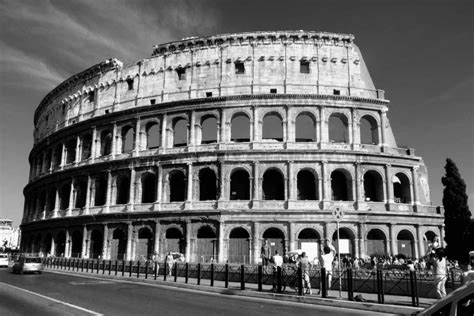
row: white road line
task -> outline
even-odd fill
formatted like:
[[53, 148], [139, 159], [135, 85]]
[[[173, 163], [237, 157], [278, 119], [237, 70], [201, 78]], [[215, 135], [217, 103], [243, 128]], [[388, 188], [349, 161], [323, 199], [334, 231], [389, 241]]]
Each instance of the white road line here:
[[88, 313], [94, 315], [99, 316], [103, 316], [103, 314], [90, 310], [83, 308], [79, 306], [75, 305], [62, 301], [34, 292], [21, 288], [5, 283], [1, 282], [0, 283], [10, 287], [24, 292], [38, 296], [42, 298], [47, 299], [54, 302], [65, 305], [69, 307], [77, 309]]

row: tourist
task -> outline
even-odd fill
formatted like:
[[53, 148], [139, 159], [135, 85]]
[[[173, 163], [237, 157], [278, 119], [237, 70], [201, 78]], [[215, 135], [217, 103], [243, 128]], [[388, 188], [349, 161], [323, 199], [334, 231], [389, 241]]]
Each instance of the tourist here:
[[434, 270], [434, 280], [436, 287], [436, 291], [439, 297], [442, 298], [446, 296], [446, 292], [445, 285], [447, 278], [447, 266], [444, 248], [436, 248], [435, 256], [432, 261], [433, 266]]
[[270, 257], [270, 250], [267, 244], [267, 240], [265, 238], [263, 241], [263, 244], [261, 248], [261, 254], [260, 254], [262, 261], [262, 263], [265, 267], [269, 265], [268, 264]]
[[168, 252], [168, 253], [165, 260], [168, 267], [169, 272], [169, 276], [172, 276], [172, 270], [174, 263], [174, 259], [172, 254], [170, 253], [172, 252]]
[[301, 257], [298, 261], [297, 266], [301, 267], [303, 279], [303, 283], [306, 295], [307, 294], [312, 294], [310, 279], [309, 275], [309, 271], [311, 264], [305, 252], [302, 252]]
[[322, 267], [325, 268], [326, 272], [326, 281], [327, 279], [326, 286], [326, 291], [325, 295], [327, 296], [330, 288], [331, 287], [332, 277], [332, 266], [335, 254], [337, 254], [333, 246], [332, 249], [329, 245], [325, 245], [327, 246], [324, 246], [323, 251], [321, 255], [321, 259]]

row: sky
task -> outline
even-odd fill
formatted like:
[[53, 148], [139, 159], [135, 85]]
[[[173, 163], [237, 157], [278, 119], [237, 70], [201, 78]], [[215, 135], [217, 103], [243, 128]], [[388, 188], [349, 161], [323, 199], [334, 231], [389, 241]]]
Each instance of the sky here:
[[151, 56], [153, 45], [181, 39], [187, 37], [251, 31], [297, 30], [349, 33], [354, 35], [376, 87], [386, 91], [385, 97], [390, 100], [388, 116], [398, 144], [416, 149], [416, 154], [422, 157], [427, 165], [433, 205], [441, 205], [443, 187], [441, 183], [446, 158], [450, 157], [455, 161], [467, 186], [470, 208], [474, 212], [474, 111], [472, 92], [474, 86], [473, 1], [453, 0], [351, 0], [267, 1], [259, 0], [217, 1], [138, 0], [134, 1], [106, 0], [57, 1], [37, 0], [0, 0], [0, 217], [12, 218], [14, 226], [20, 226], [24, 203], [23, 188], [27, 183], [29, 170], [28, 155], [33, 145], [33, 118], [35, 110], [45, 95], [65, 79], [103, 60], [114, 57], [127, 64]]

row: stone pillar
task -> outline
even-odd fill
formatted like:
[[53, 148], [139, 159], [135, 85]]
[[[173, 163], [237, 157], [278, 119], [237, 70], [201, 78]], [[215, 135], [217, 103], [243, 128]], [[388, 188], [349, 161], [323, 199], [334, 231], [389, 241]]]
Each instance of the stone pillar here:
[[296, 134], [295, 127], [295, 120], [292, 119], [291, 114], [291, 110], [290, 106], [287, 105], [285, 108], [286, 112], [285, 111], [286, 117], [286, 132], [284, 135], [284, 141], [287, 142], [295, 142], [295, 132]]
[[103, 226], [103, 232], [104, 230], [103, 236], [102, 259], [107, 260], [109, 259], [109, 251], [108, 247], [109, 243], [109, 234], [108, 225], [106, 222]]
[[250, 140], [253, 142], [257, 142], [261, 140], [261, 135], [259, 131], [259, 122], [260, 118], [258, 117], [259, 113], [258, 109], [255, 105], [253, 108], [253, 130], [252, 128], [253, 135], [253, 139]]
[[444, 232], [444, 227], [445, 226], [441, 225], [439, 227], [439, 241], [440, 247], [445, 247]]
[[258, 222], [254, 222], [253, 225], [252, 247], [253, 249], [253, 261], [252, 259], [253, 264], [258, 264], [260, 260], [260, 244], [259, 239], [260, 229], [260, 225]]
[[225, 113], [226, 113], [224, 110], [220, 109], [220, 119], [218, 133], [218, 137], [219, 137], [217, 141], [219, 143], [225, 143], [227, 142], [227, 138], [226, 135], [229, 129], [230, 125], [231, 124], [226, 124], [226, 120]]
[[296, 175], [294, 173], [294, 163], [293, 161], [289, 161], [287, 162], [288, 168], [287, 176], [288, 178], [288, 192], [286, 197], [289, 201], [293, 201], [296, 200], [297, 185], [295, 179]]
[[107, 183], [106, 200], [105, 213], [108, 213], [110, 210], [112, 185], [112, 174], [110, 170], [108, 170], [107, 173]]
[[295, 250], [299, 247], [296, 246], [295, 236], [296, 230], [295, 223], [291, 222], [289, 224], [289, 230], [288, 234], [289, 240], [289, 250], [290, 252]]
[[359, 223], [359, 252], [358, 254], [359, 258], [365, 257], [366, 255], [365, 243], [366, 237], [366, 224], [364, 223]]
[[74, 196], [76, 191], [75, 188], [75, 184], [76, 184], [73, 178], [72, 177], [71, 181], [69, 198], [67, 214], [67, 216], [72, 216], [72, 211], [74, 208], [75, 207], [74, 202]]
[[55, 190], [55, 202], [54, 206], [53, 215], [54, 218], [58, 217], [59, 205], [59, 191], [57, 187]]
[[80, 162], [81, 160], [81, 152], [82, 144], [80, 136], [77, 136], [76, 141], [76, 149], [75, 162], [76, 164]]
[[360, 168], [360, 164], [361, 163], [357, 162], [354, 164], [355, 168], [355, 176], [354, 187], [353, 191], [355, 194], [355, 199], [354, 199], [357, 203], [357, 208], [359, 208], [361, 203], [365, 201], [364, 196], [365, 195], [364, 190], [363, 178], [361, 172]]
[[420, 204], [418, 197], [419, 197], [418, 188], [418, 176], [417, 171], [419, 167], [420, 166], [415, 166], [411, 168], [412, 177], [412, 181], [413, 201], [412, 205], [413, 204], [415, 208], [415, 211], [417, 211], [417, 209]]
[[188, 262], [191, 261], [191, 236], [192, 226], [190, 221], [188, 220], [186, 220], [185, 227], [185, 257]]
[[157, 220], [155, 222], [155, 226], [154, 243], [154, 254], [155, 252], [158, 256], [160, 253], [160, 237], [161, 229], [160, 222], [161, 221]]
[[44, 200], [42, 214], [41, 219], [46, 219], [47, 209], [48, 211], [48, 205], [49, 193], [47, 190], [44, 194]]
[[351, 142], [353, 150], [357, 150], [359, 149], [360, 141], [360, 132], [359, 134], [360, 128], [360, 122], [354, 110], [354, 108], [351, 108], [351, 122], [352, 120], [351, 127]]
[[381, 142], [382, 151], [384, 151], [384, 149], [387, 145], [386, 138], [386, 127], [385, 129], [387, 118], [387, 114], [388, 109], [384, 108], [385, 109], [382, 109], [380, 118], [381, 126], [381, 139], [380, 144]]
[[398, 253], [397, 241], [397, 237], [395, 234], [395, 228], [393, 224], [389, 223], [389, 229], [391, 245], [391, 254], [393, 255], [397, 255]]
[[54, 235], [51, 241], [51, 249], [50, 251], [53, 256], [56, 256], [56, 245]]
[[97, 128], [94, 126], [93, 126], [91, 146], [91, 162], [93, 163], [97, 155], [96, 150], [97, 152]]
[[386, 189], [387, 203], [392, 204], [394, 203], [394, 199], [393, 186], [391, 174], [391, 166], [392, 165], [388, 164], [386, 165], [385, 166], [385, 174], [386, 182], [385, 180], [386, 185]]
[[326, 206], [331, 199], [330, 177], [330, 174], [328, 174], [327, 166], [328, 162], [324, 159], [321, 163], [322, 191], [322, 196], [323, 206], [325, 201], [326, 202]]
[[70, 258], [71, 256], [71, 239], [70, 232], [69, 228], [66, 228], [65, 231], [66, 236], [65, 241], [66, 241], [65, 246], [65, 253], [64, 253], [66, 258]]
[[133, 260], [132, 253], [132, 243], [133, 227], [132, 223], [129, 222], [128, 224], [127, 235], [126, 255], [126, 260]]
[[160, 205], [162, 203], [163, 197], [162, 199], [163, 185], [163, 169], [161, 165], [158, 165], [158, 169], [157, 184], [157, 201]]
[[424, 236], [422, 232], [422, 226], [418, 225], [420, 224], [415, 224], [416, 231], [418, 240], [418, 244], [419, 258], [423, 257], [426, 253], [426, 251], [424, 245]]
[[415, 258], [420, 258], [421, 254], [420, 253], [419, 245], [418, 236], [414, 236], [413, 244], [415, 253]]
[[323, 143], [328, 143], [329, 141], [328, 121], [326, 117], [326, 111], [325, 107], [321, 106], [320, 109], [320, 142]]
[[187, 202], [192, 202], [193, 194], [193, 168], [192, 163], [188, 163], [187, 166]]
[[91, 188], [92, 180], [90, 175], [88, 173], [87, 180], [86, 196], [85, 207], [85, 215], [89, 214], [89, 210], [91, 202]]
[[134, 156], [138, 156], [139, 155], [139, 151], [142, 150], [141, 145], [141, 132], [140, 127], [141, 121], [139, 117], [136, 119], [135, 134], [135, 144], [133, 154]]
[[67, 152], [66, 145], [64, 144], [62, 144], [61, 153], [61, 157], [60, 166], [61, 170], [66, 164], [66, 160]]
[[231, 198], [229, 197], [228, 197], [227, 193], [230, 192], [230, 188], [226, 185], [227, 180], [225, 176], [224, 178], [224, 167], [222, 162], [220, 162], [219, 165], [218, 175], [219, 187], [219, 201], [229, 200]]
[[226, 255], [224, 252], [224, 223], [223, 221], [219, 221], [218, 242], [218, 263], [225, 263]]
[[188, 146], [195, 146], [196, 144], [196, 132], [195, 134], [196, 126], [196, 120], [195, 113], [194, 111], [190, 111], [189, 116], [188, 135]]
[[133, 212], [134, 211], [135, 195], [136, 174], [135, 168], [133, 167], [132, 167], [130, 169], [130, 182], [129, 193], [128, 210], [129, 212]]
[[88, 258], [88, 250], [87, 252], [88, 246], [88, 232], [87, 227], [85, 224], [83, 227], [82, 241], [81, 258]]
[[167, 137], [167, 115], [165, 114], [163, 114], [161, 122], [161, 140], [160, 147], [164, 149], [167, 148], [167, 141], [166, 143]]
[[121, 153], [121, 148], [117, 149], [119, 135], [117, 135], [117, 126], [116, 122], [113, 122], [112, 138], [111, 143], [112, 141], [111, 148], [111, 155], [112, 159], [114, 159], [117, 152]]
[[259, 186], [259, 165], [258, 161], [254, 161], [253, 164], [253, 195], [252, 199], [255, 200], [259, 200], [260, 198], [260, 196], [259, 191], [260, 193]]

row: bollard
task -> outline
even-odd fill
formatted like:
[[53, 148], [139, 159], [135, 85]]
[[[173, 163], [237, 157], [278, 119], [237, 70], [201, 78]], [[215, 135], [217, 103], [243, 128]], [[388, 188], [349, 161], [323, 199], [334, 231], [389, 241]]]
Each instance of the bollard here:
[[148, 270], [149, 266], [148, 268], [149, 263], [147, 259], [145, 262], [145, 279], [149, 278], [148, 277]]
[[328, 287], [327, 282], [326, 270], [325, 268], [321, 268], [321, 291], [322, 298], [327, 298], [328, 291], [327, 288]]
[[87, 258], [86, 263], [86, 273], [88, 273], [89, 265], [89, 261]]
[[225, 288], [228, 288], [229, 284], [229, 265], [227, 264], [225, 264]]
[[165, 260], [164, 265], [164, 281], [168, 280], [167, 279], [167, 276], [169, 272], [169, 270], [167, 262]]
[[137, 278], [139, 278], [140, 272], [140, 261], [137, 261]]
[[81, 272], [85, 271], [84, 270], [84, 259], [82, 259], [81, 262]]
[[175, 262], [173, 267], [174, 271], [174, 282], [177, 282], [178, 272], [178, 264], [179, 263]]
[[214, 266], [213, 262], [210, 266], [211, 271], [210, 272], [210, 286], [213, 287], [214, 285]]
[[381, 270], [377, 270], [376, 273], [377, 291], [377, 296], [379, 305], [380, 304], [384, 304], [384, 300], [383, 281], [383, 275]]
[[189, 263], [186, 262], [185, 265], [185, 283], [188, 283], [189, 279]]
[[415, 293], [416, 303], [416, 307], [419, 307], [419, 299], [418, 290], [417, 279], [417, 275], [415, 271], [414, 275]]
[[245, 269], [244, 265], [241, 265], [240, 274], [240, 280], [241, 286], [241, 290], [245, 290]]
[[132, 266], [133, 262], [131, 259], [129, 262], [129, 277], [133, 276], [132, 275]]
[[122, 276], [124, 276], [125, 270], [125, 262], [123, 259], [121, 262], [122, 266], [121, 268], [122, 272], [121, 270], [122, 273]]
[[201, 277], [201, 265], [202, 264], [198, 263], [197, 268], [197, 285], [200, 285]]
[[105, 270], [106, 262], [105, 260], [102, 260], [102, 274], [105, 274]]
[[154, 264], [154, 280], [157, 280], [158, 270], [159, 269], [158, 262], [155, 261]]
[[263, 274], [263, 266], [261, 265], [259, 265], [258, 268], [257, 280], [258, 286], [258, 291], [262, 291]]
[[115, 260], [115, 268], [114, 266], [115, 271], [115, 275], [119, 274], [118, 273], [118, 260]]
[[68, 271], [70, 271], [71, 267], [71, 259], [67, 259], [68, 261]]
[[297, 272], [297, 276], [298, 294], [300, 296], [304, 296], [303, 283], [303, 279], [302, 270], [301, 266], [298, 266]]
[[347, 280], [346, 278], [347, 283], [348, 299], [349, 301], [353, 301], [354, 300], [353, 283], [353, 272], [351, 268], [349, 268], [345, 271], [347, 271]]
[[277, 292], [280, 293], [282, 292], [282, 271], [281, 267], [277, 267], [276, 275], [277, 277]]
[[98, 259], [97, 262], [96, 273], [99, 274], [100, 266], [100, 262]]
[[414, 271], [410, 271], [410, 286], [411, 290], [410, 292], [412, 300], [412, 306], [417, 307], [419, 306], [419, 300], [417, 286], [416, 272]]

